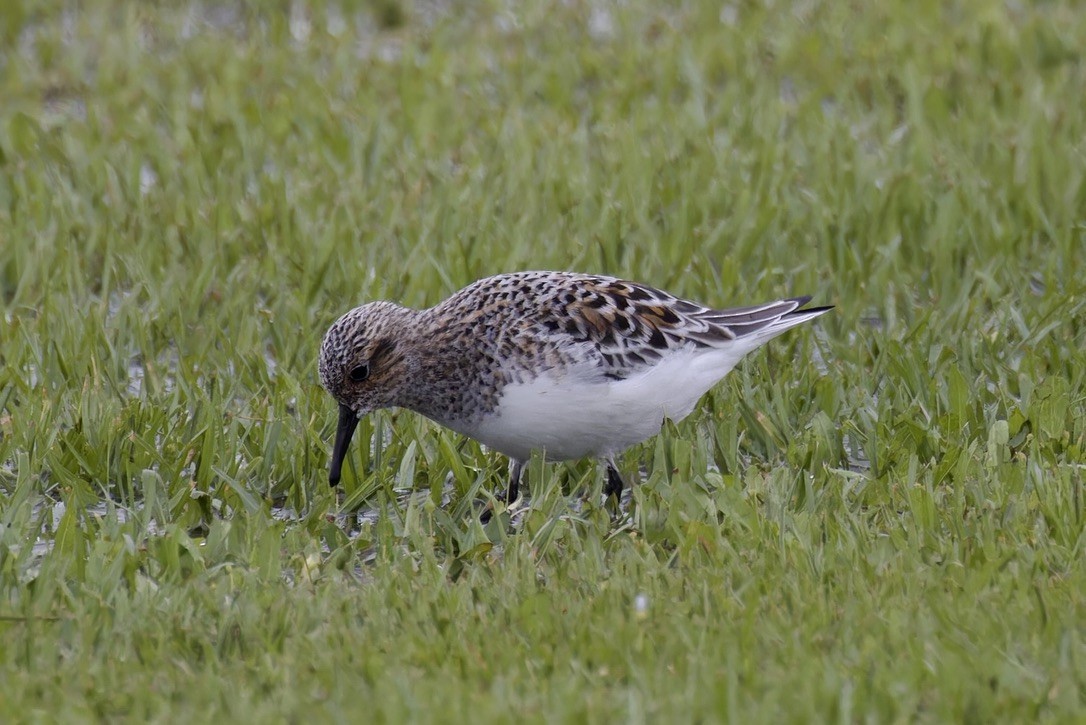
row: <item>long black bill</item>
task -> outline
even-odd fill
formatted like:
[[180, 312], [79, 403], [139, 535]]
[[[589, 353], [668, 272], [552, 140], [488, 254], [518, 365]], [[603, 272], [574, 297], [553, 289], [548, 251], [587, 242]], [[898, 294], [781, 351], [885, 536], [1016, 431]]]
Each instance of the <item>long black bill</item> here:
[[340, 482], [342, 465], [345, 458], [351, 440], [359, 421], [358, 416], [348, 407], [341, 404], [339, 408], [339, 418], [329, 474], [329, 486], [335, 486]]

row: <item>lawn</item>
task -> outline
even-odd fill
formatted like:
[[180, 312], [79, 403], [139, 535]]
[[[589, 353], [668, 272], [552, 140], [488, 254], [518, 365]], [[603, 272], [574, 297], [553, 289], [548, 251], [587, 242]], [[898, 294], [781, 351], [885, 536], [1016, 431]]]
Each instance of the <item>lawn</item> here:
[[[137, 721], [360, 722], [1081, 722], [1086, 716], [1086, 88], [1086, 10], [1072, 0], [1041, 2], [487, 2], [76, 2], [7, 0], [0, 5], [0, 708], [5, 722]], [[722, 307], [805, 293], [836, 310], [752, 353], [686, 420], [623, 456], [619, 465], [634, 489], [617, 521], [601, 503], [601, 471], [590, 461], [528, 465], [529, 501], [483, 525], [473, 511], [504, 486], [505, 460], [409, 412], [384, 411], [362, 421], [339, 492], [326, 485], [336, 408], [316, 379], [317, 348], [328, 324], [352, 306], [377, 298], [423, 307], [486, 274], [530, 268], [618, 274]]]

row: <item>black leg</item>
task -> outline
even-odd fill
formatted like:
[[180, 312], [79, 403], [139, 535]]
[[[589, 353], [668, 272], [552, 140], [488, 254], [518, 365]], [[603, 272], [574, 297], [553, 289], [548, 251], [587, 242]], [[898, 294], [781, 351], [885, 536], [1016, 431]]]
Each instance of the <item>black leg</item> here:
[[[510, 459], [509, 464], [509, 480], [504, 499], [508, 507], [515, 502], [519, 495], [519, 484], [523, 468], [523, 464], [519, 461]], [[493, 511], [489, 504], [486, 509], [481, 512], [480, 519], [481, 523], [486, 524], [490, 521], [493, 515]]]
[[509, 472], [509, 481], [506, 493], [506, 504], [511, 505], [515, 502], [519, 494], [519, 483], [521, 478], [523, 465], [520, 461], [510, 459]]
[[603, 489], [605, 496], [609, 498], [613, 496], [616, 500], [620, 499], [624, 484], [622, 479], [614, 464], [613, 460], [607, 459], [607, 477]]

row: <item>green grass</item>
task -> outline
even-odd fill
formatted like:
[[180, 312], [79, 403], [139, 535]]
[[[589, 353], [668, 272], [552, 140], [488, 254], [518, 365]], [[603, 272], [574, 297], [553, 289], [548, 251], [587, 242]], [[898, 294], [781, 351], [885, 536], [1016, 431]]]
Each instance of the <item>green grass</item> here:
[[[379, 721], [1081, 722], [1086, 715], [1086, 263], [1085, 13], [1076, 2], [684, 3], [372, 3], [93, 3], [0, 3], [0, 713], [22, 721], [136, 720]], [[351, 306], [378, 297], [423, 306], [490, 272], [548, 268], [615, 273], [722, 307], [806, 292], [838, 309], [749, 357], [687, 420], [622, 457], [624, 475], [637, 481], [626, 519], [614, 525], [598, 501], [601, 479], [592, 463], [530, 465], [531, 510], [481, 526], [471, 513], [474, 500], [502, 487], [505, 461], [409, 413], [379, 413], [361, 424], [340, 499], [325, 484], [335, 407], [316, 382], [316, 352], [326, 325]]]

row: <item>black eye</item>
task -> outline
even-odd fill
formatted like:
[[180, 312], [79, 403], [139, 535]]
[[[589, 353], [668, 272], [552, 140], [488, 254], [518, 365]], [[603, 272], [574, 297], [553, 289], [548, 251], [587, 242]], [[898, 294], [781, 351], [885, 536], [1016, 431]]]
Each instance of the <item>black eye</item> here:
[[357, 383], [365, 381], [369, 375], [369, 368], [368, 364], [362, 364], [353, 368], [349, 373], [350, 380]]

